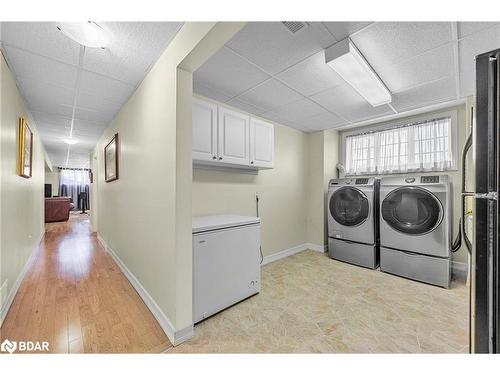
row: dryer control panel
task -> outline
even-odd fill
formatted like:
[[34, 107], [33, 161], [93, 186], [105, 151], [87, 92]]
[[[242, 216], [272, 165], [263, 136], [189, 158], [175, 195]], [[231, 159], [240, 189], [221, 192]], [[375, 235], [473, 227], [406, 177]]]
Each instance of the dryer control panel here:
[[437, 176], [421, 176], [421, 183], [439, 183], [439, 176], [435, 175]]

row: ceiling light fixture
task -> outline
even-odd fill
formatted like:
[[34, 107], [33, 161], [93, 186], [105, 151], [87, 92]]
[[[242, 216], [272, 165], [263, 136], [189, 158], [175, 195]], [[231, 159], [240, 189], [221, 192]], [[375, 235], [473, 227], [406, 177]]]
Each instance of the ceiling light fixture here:
[[84, 46], [92, 48], [103, 48], [109, 43], [109, 37], [105, 30], [93, 21], [89, 21], [85, 22], [61, 22], [56, 25], [57, 29], [61, 31], [66, 36], [78, 43]]
[[72, 138], [66, 138], [68, 139], [64, 139], [64, 142], [69, 145], [73, 145], [77, 143], [78, 143], [78, 141]]
[[390, 103], [393, 100], [390, 92], [385, 85], [348, 37], [338, 43], [326, 49], [325, 54], [326, 63], [332, 68], [363, 97], [374, 107]]

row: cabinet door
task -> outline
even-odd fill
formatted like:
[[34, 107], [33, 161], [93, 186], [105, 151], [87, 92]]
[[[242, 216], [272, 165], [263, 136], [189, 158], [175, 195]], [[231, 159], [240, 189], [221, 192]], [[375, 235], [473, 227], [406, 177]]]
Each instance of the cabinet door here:
[[255, 118], [251, 118], [250, 125], [250, 165], [257, 167], [273, 168], [274, 164], [274, 125], [272, 124]]
[[250, 161], [249, 122], [249, 116], [223, 107], [219, 106], [218, 121], [218, 152], [218, 158], [221, 162], [233, 164], [245, 165], [249, 165]]
[[215, 160], [217, 157], [217, 104], [212, 103], [195, 98], [193, 98], [192, 111], [192, 154], [193, 160]]

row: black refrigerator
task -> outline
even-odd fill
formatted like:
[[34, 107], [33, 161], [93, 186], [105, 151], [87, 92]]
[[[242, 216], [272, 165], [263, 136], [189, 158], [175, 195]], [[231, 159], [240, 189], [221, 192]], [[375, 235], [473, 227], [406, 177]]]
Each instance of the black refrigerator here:
[[500, 105], [500, 49], [476, 56], [476, 88], [475, 125], [473, 129], [475, 166], [475, 188], [473, 193], [463, 192], [465, 196], [472, 196], [474, 203], [474, 236], [472, 240], [471, 253], [471, 353], [500, 353], [499, 288], [499, 212], [498, 197], [499, 193], [500, 143]]

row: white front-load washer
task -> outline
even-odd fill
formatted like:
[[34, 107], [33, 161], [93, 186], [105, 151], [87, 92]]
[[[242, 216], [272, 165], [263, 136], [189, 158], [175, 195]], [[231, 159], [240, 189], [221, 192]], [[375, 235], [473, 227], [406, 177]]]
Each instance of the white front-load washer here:
[[379, 262], [378, 235], [378, 194], [379, 180], [375, 178], [345, 178], [330, 180], [328, 192], [328, 251], [331, 258], [366, 267], [374, 269], [378, 267]]
[[380, 267], [382, 271], [440, 286], [449, 287], [451, 276], [451, 262], [450, 258], [451, 238], [451, 184], [447, 175], [424, 175], [412, 177], [389, 177], [381, 179], [380, 194]]

